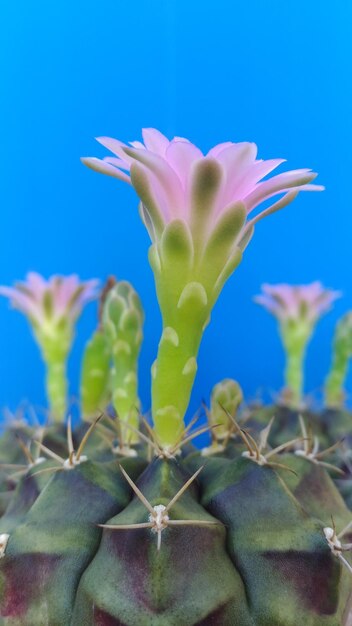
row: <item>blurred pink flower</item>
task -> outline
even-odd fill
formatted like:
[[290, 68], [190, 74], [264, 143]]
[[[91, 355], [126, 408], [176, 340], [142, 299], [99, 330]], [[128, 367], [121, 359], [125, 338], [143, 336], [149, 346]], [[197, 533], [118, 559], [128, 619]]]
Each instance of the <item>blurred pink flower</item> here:
[[[257, 146], [253, 143], [244, 142], [238, 143], [227, 142], [217, 145], [204, 155], [201, 150], [186, 139], [177, 137], [170, 141], [156, 129], [149, 128], [142, 131], [144, 143], [136, 141], [127, 145], [116, 139], [100, 137], [96, 140], [115, 155], [101, 159], [90, 157], [82, 158], [83, 163], [94, 170], [133, 184], [142, 201], [142, 217], [152, 239], [159, 238], [168, 222], [181, 218], [192, 229], [192, 223], [199, 222], [195, 213], [201, 211], [203, 221], [206, 225], [202, 238], [207, 239], [223, 215], [229, 212], [237, 203], [243, 203], [247, 215], [251, 214], [261, 203], [280, 194], [285, 194], [281, 199], [263, 210], [244, 225], [240, 239], [235, 243], [242, 249], [247, 245], [254, 225], [258, 220], [288, 204], [301, 191], [321, 191], [324, 187], [310, 184], [318, 175], [307, 168], [284, 172], [268, 179], [264, 178], [283, 163], [283, 159], [257, 160]], [[196, 206], [202, 190], [206, 191], [209, 182], [209, 193], [203, 209]]]
[[320, 282], [314, 282], [308, 285], [295, 286], [287, 284], [280, 284], [274, 285], [262, 284], [262, 294], [255, 297], [254, 300], [265, 308], [275, 316], [281, 322], [285, 322], [291, 320], [306, 320], [313, 323], [319, 319], [323, 314], [329, 311], [334, 301], [341, 296], [340, 292], [324, 288]]
[[12, 306], [25, 314], [35, 326], [40, 326], [49, 321], [55, 325], [64, 319], [73, 324], [80, 314], [85, 304], [89, 301], [97, 297], [98, 280], [90, 280], [82, 283], [77, 275], [63, 276], [53, 276], [46, 280], [36, 272], [28, 272], [25, 282], [19, 282], [13, 287], [0, 286], [0, 294], [9, 298]]

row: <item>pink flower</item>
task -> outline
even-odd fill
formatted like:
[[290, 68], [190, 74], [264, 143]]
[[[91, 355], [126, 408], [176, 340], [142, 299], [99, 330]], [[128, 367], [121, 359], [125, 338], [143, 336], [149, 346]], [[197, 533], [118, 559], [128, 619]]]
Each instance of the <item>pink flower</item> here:
[[320, 282], [314, 282], [308, 285], [294, 286], [287, 284], [282, 284], [272, 285], [266, 284], [262, 285], [262, 290], [263, 294], [259, 295], [254, 298], [255, 302], [263, 306], [277, 318], [280, 322], [284, 322], [294, 320], [298, 321], [303, 319], [313, 323], [319, 319], [323, 314], [330, 310], [333, 302], [342, 295], [340, 292], [324, 288]]
[[80, 314], [84, 306], [88, 301], [97, 297], [96, 287], [99, 281], [95, 280], [81, 282], [76, 274], [67, 277], [59, 276], [52, 276], [47, 282], [40, 274], [33, 272], [28, 272], [25, 282], [17, 282], [14, 287], [0, 286], [0, 294], [9, 298], [13, 307], [23, 312], [30, 320], [35, 327], [40, 327], [48, 323], [55, 325], [64, 319], [73, 324]]
[[[283, 163], [283, 159], [257, 160], [257, 146], [253, 143], [244, 142], [238, 143], [227, 142], [217, 145], [204, 155], [201, 150], [186, 139], [177, 137], [170, 141], [156, 129], [143, 129], [143, 142], [131, 142], [129, 146], [115, 139], [100, 136], [97, 140], [115, 155], [101, 159], [87, 157], [82, 159], [83, 163], [95, 170], [133, 184], [142, 201], [142, 217], [152, 239], [158, 239], [169, 222], [178, 219], [184, 221], [193, 230], [199, 227], [199, 213], [203, 224], [201, 238], [205, 243], [223, 215], [240, 203], [244, 205], [247, 216], [253, 213], [261, 203], [280, 194], [285, 194], [281, 199], [260, 212], [244, 224], [240, 237], [235, 244], [243, 249], [249, 241], [253, 226], [258, 220], [288, 204], [301, 191], [320, 191], [324, 187], [311, 184], [317, 174], [308, 169], [299, 169], [279, 174], [267, 179], [268, 175]], [[200, 198], [203, 206], [198, 206]]]

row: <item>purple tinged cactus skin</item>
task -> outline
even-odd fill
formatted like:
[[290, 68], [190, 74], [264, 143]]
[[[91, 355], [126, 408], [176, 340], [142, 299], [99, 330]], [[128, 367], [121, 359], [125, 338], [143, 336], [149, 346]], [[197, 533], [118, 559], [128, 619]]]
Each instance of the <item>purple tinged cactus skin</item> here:
[[[160, 551], [157, 550], [155, 534], [149, 529], [135, 530], [113, 530], [105, 529], [99, 550], [81, 580], [78, 590], [73, 622], [75, 626], [83, 623], [88, 625], [163, 626], [219, 625], [254, 626], [247, 604], [245, 587], [239, 574], [234, 567], [226, 551], [226, 528], [220, 524], [207, 527], [189, 526], [165, 529]], [[189, 477], [175, 461], [156, 460], [147, 468], [137, 485], [152, 504], [167, 504]], [[199, 505], [196, 489], [192, 485], [170, 511], [170, 519], [215, 520]], [[142, 523], [148, 519], [148, 512], [138, 499], [134, 498], [126, 509], [115, 518], [111, 519], [108, 524]], [[96, 580], [104, 580], [104, 585], [98, 585]]]
[[347, 526], [351, 519], [351, 512], [348, 508], [330, 476], [321, 465], [297, 454], [286, 454], [281, 457], [283, 463], [293, 471], [285, 475], [285, 482], [305, 510], [311, 515], [319, 519], [326, 525], [331, 525], [331, 515], [337, 527], [341, 529]]
[[300, 430], [299, 415], [303, 416], [307, 425], [314, 433], [318, 435], [322, 445], [323, 444], [333, 443], [336, 439], [330, 439], [322, 422], [320, 415], [309, 410], [298, 411], [295, 409], [282, 404], [278, 404], [259, 408], [252, 411], [251, 417], [246, 422], [246, 427], [258, 429], [258, 426], [262, 428], [267, 425], [272, 417], [274, 418], [270, 434], [270, 440], [273, 445], [279, 445], [300, 434]]
[[[149, 528], [101, 529], [97, 524], [110, 525], [148, 523], [149, 512], [132, 491], [115, 463], [96, 463], [86, 461], [72, 469], [56, 473], [38, 496], [36, 488], [24, 479], [17, 488], [18, 496], [0, 523], [0, 532], [10, 534], [4, 556], [0, 560], [0, 617], [7, 626], [82, 626], [243, 626], [340, 626], [351, 587], [349, 576], [329, 547], [323, 532], [332, 512], [339, 529], [351, 521], [351, 516], [324, 468], [303, 457], [287, 453], [274, 458], [297, 473], [277, 473], [271, 468], [243, 458], [239, 446], [234, 458], [211, 457], [199, 475], [168, 512], [170, 523], [161, 533], [161, 549], [157, 550], [157, 534]], [[204, 462], [199, 452], [178, 460], [155, 459], [143, 472], [146, 462], [137, 458], [122, 460], [122, 465], [152, 506], [168, 504], [194, 471]], [[206, 526], [189, 525], [171, 526], [174, 520], [202, 521]], [[45, 474], [31, 478], [44, 483]]]
[[347, 572], [343, 571], [331, 552], [323, 533], [323, 523], [309, 516], [273, 469], [242, 459], [226, 462], [220, 475], [218, 458], [216, 476], [211, 475], [212, 459], [201, 481], [204, 486], [202, 502], [209, 512], [222, 521], [228, 527], [228, 550], [246, 585], [248, 600], [256, 626], [294, 626], [298, 624], [336, 626], [342, 624], [342, 617], [350, 590], [350, 580]]
[[29, 468], [23, 477], [19, 481], [15, 489], [11, 494], [11, 499], [1, 519], [1, 533], [10, 532], [18, 525], [23, 522], [26, 515], [51, 477], [51, 475], [47, 470], [55, 466], [55, 462], [48, 460], [42, 458], [39, 463]]
[[[116, 464], [99, 465], [87, 461], [71, 470], [63, 470], [55, 474], [33, 505], [25, 519], [10, 535], [6, 551], [6, 558], [0, 560], [0, 587], [3, 591], [0, 606], [0, 615], [8, 625], [22, 624], [28, 626], [37, 626], [41, 624], [69, 625], [75, 596], [75, 590], [82, 573], [87, 566], [99, 544], [101, 532], [97, 524], [104, 521], [113, 514], [125, 507], [129, 499], [129, 488], [116, 468]], [[144, 463], [134, 460], [134, 468], [128, 465], [128, 471], [140, 473]]]

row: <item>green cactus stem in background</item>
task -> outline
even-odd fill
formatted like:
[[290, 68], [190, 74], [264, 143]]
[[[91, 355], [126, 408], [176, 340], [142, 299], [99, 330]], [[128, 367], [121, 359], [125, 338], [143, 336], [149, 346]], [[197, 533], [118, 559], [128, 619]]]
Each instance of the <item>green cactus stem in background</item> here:
[[97, 328], [87, 343], [84, 352], [82, 362], [80, 388], [81, 408], [81, 412], [83, 419], [90, 420], [96, 416], [99, 411], [104, 410], [110, 401], [111, 397], [110, 373], [111, 357], [111, 348], [102, 324], [102, 317], [104, 304], [109, 291], [116, 283], [116, 279], [111, 276], [107, 280], [105, 285], [101, 292], [99, 306], [99, 323]]
[[83, 419], [91, 419], [96, 415], [99, 410], [103, 410], [109, 402], [109, 384], [110, 362], [111, 358], [110, 349], [105, 334], [102, 329], [98, 327], [86, 345], [83, 357], [82, 365], [80, 393], [81, 399], [81, 412]]
[[43, 357], [46, 367], [46, 390], [49, 403], [50, 417], [55, 421], [62, 421], [66, 415], [68, 398], [66, 368], [68, 355], [73, 341], [75, 324], [85, 304], [96, 296], [97, 280], [92, 280], [82, 283], [75, 274], [67, 277], [59, 276], [53, 276], [47, 281], [37, 273], [29, 272], [25, 282], [19, 282], [13, 287], [0, 287], [0, 294], [8, 297], [13, 307], [18, 309], [24, 313], [29, 321]]
[[[204, 329], [208, 323], [212, 309], [225, 283], [241, 261], [242, 255], [253, 234], [256, 223], [264, 217], [282, 208], [294, 199], [300, 190], [319, 191], [322, 187], [311, 184], [317, 175], [308, 169], [285, 172], [268, 179], [262, 180], [284, 161], [280, 159], [265, 161], [257, 159], [257, 146], [249, 142], [219, 144], [204, 155], [199, 148], [185, 139], [176, 136], [171, 142], [156, 129], [143, 129], [144, 144], [136, 141], [129, 145], [108, 137], [102, 137], [97, 140], [116, 156], [102, 159], [88, 157], [81, 160], [90, 168], [132, 184], [141, 199], [141, 215], [152, 241], [149, 258], [155, 277], [157, 294], [162, 314], [163, 328], [156, 361], [152, 368], [152, 414], [156, 435], [163, 448], [169, 448], [179, 441], [184, 429], [184, 417], [188, 406], [197, 368], [197, 356]], [[267, 208], [258, 213], [258, 207], [263, 201], [278, 195], [282, 196]]]
[[324, 391], [325, 403], [327, 407], [340, 407], [344, 404], [345, 394], [344, 388], [348, 370], [349, 362], [352, 356], [352, 312], [348, 312], [337, 322], [332, 349], [332, 361], [331, 368], [326, 379]]
[[286, 284], [270, 285], [266, 284], [262, 286], [262, 294], [255, 297], [255, 301], [263, 306], [277, 318], [279, 325], [279, 330], [286, 356], [285, 377], [285, 387], [283, 397], [284, 403], [294, 409], [300, 409], [303, 404], [304, 382], [304, 362], [308, 343], [312, 336], [317, 322], [322, 315], [330, 309], [334, 300], [340, 296], [339, 292], [326, 289], [318, 281], [308, 285], [294, 286]]
[[[123, 281], [119, 281], [109, 290], [103, 307], [102, 320], [102, 326], [106, 339], [109, 344], [113, 364], [111, 376], [112, 403], [122, 424], [127, 424], [137, 430], [139, 423], [140, 402], [138, 395], [138, 359], [143, 335], [142, 331], [143, 327], [144, 315], [141, 303], [138, 295], [130, 283]], [[125, 429], [124, 440], [133, 443], [138, 441], [138, 436], [130, 429]]]

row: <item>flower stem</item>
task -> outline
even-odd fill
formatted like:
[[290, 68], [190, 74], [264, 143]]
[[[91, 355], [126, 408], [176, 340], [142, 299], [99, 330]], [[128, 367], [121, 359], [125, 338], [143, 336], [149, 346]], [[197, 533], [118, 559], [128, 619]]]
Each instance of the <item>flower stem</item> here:
[[288, 391], [288, 403], [290, 407], [297, 409], [301, 407], [303, 398], [304, 388], [304, 363], [307, 345], [312, 333], [312, 325], [303, 321], [295, 321], [291, 320], [281, 325], [281, 335], [286, 354], [285, 381], [285, 386]]
[[67, 408], [67, 387], [66, 364], [66, 360], [58, 360], [56, 361], [46, 361], [46, 388], [50, 411], [50, 415], [54, 422], [63, 422]]
[[285, 373], [285, 384], [288, 390], [289, 390], [290, 404], [293, 408], [298, 408], [301, 406], [303, 394], [303, 365], [305, 353], [304, 349], [299, 349], [288, 353], [287, 354], [287, 359]]
[[72, 340], [72, 336], [70, 332], [54, 333], [51, 334], [37, 331], [36, 336], [42, 352], [43, 359], [46, 366], [46, 393], [48, 400], [51, 419], [55, 422], [63, 422], [67, 411], [68, 382], [67, 379], [67, 360]]

